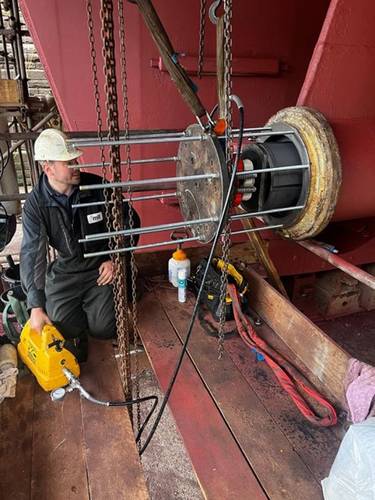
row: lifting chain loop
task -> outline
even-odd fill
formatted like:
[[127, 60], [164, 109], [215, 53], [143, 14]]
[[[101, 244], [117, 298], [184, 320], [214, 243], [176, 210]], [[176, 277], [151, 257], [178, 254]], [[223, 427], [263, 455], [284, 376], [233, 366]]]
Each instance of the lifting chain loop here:
[[[130, 254], [130, 261], [132, 305], [132, 325], [133, 335], [135, 368], [134, 373], [135, 381], [133, 399], [140, 399], [139, 375], [140, 377], [138, 349], [138, 342], [139, 338], [137, 322], [137, 296], [136, 283], [138, 271], [135, 260], [134, 250]], [[123, 0], [118, 0], [119, 22], [120, 47], [121, 61], [121, 74], [124, 121], [125, 134], [128, 138], [130, 129], [129, 122], [128, 95], [127, 76], [126, 47], [126, 35], [124, 11]], [[132, 199], [132, 194], [129, 186], [127, 194], [129, 211], [129, 229], [134, 229], [134, 212]], [[130, 148], [130, 144], [125, 145], [126, 154], [127, 176], [127, 181], [132, 181], [132, 174]], [[140, 403], [136, 404], [136, 422], [132, 422], [136, 427], [138, 435], [141, 424]], [[130, 239], [130, 246], [134, 247], [136, 242], [132, 233]], [[139, 451], [142, 446], [140, 438], [137, 442]]]
[[[225, 149], [226, 165], [230, 176], [233, 163], [233, 150], [232, 127], [231, 104], [230, 98], [231, 94], [232, 58], [232, 0], [224, 0], [224, 68], [225, 102], [225, 118], [227, 126], [226, 131], [226, 144]], [[230, 228], [230, 224], [228, 221], [224, 227], [222, 237], [222, 259], [224, 263], [222, 270], [220, 284], [220, 296], [219, 307], [220, 315], [218, 337], [218, 356], [220, 360], [223, 354], [224, 333], [224, 329], [226, 317], [226, 299], [228, 279], [227, 273], [230, 256], [230, 245], [231, 241]]]
[[206, 13], [206, 0], [200, 0], [200, 20], [199, 43], [199, 47], [198, 70], [197, 74], [198, 78], [202, 78], [202, 73], [204, 61], [204, 57], [205, 35]]
[[[120, 371], [125, 397], [130, 400], [132, 394], [132, 389], [129, 342], [128, 305], [126, 283], [127, 283], [125, 258], [117, 253], [112, 256], [114, 277], [113, 284], [115, 309], [120, 360]], [[108, 134], [108, 139], [116, 141], [119, 139], [119, 131], [116, 74], [113, 10], [113, 0], [102, 0], [101, 10], [103, 50], [107, 116]], [[124, 228], [123, 213], [123, 200], [121, 188], [116, 188], [111, 191], [112, 218], [113, 229], [118, 232]], [[110, 148], [110, 162], [113, 182], [121, 182], [121, 168], [120, 147], [113, 144]], [[124, 247], [124, 237], [118, 236], [109, 242], [111, 249]]]

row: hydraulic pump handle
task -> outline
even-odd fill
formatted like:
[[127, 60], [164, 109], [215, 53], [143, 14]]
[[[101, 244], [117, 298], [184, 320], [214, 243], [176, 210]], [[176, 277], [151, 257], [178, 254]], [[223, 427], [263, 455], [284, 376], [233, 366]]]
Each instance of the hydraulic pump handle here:
[[164, 64], [181, 95], [195, 116], [200, 118], [206, 115], [206, 111], [192, 87], [192, 82], [177, 60], [175, 51], [152, 3], [151, 0], [136, 0], [133, 2], [137, 4], [140, 11], [152, 37], [155, 43], [158, 48]]

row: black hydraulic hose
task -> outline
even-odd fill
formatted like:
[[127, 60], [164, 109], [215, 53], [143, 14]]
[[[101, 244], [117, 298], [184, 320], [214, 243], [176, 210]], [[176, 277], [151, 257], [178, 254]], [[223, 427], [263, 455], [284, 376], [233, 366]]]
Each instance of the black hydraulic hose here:
[[230, 181], [222, 212], [210, 251], [200, 287], [197, 294], [196, 300], [185, 339], [176, 365], [157, 416], [153, 425], [140, 451], [140, 456], [145, 451], [153, 436], [157, 428], [169, 399], [172, 390], [181, 366], [189, 342], [199, 306], [201, 297], [207, 276], [209, 267], [218, 241], [228, 214], [232, 197], [232, 192], [235, 182], [237, 169], [241, 151], [243, 135], [244, 121], [244, 109], [241, 100], [236, 96], [231, 96], [231, 100], [234, 101], [238, 108], [240, 116], [239, 137], [234, 165], [231, 174]]
[[[146, 396], [134, 399], [125, 400], [121, 401], [106, 401], [100, 400], [92, 396], [81, 384], [78, 378], [67, 368], [63, 368], [63, 372], [69, 382], [68, 391], [78, 390], [81, 396], [92, 403], [104, 406], [111, 407], [126, 407], [145, 402], [153, 400], [154, 402], [138, 433], [136, 438], [136, 442], [138, 442], [144, 429], [151, 417], [155, 410], [158, 403], [158, 398], [156, 395]], [[52, 397], [53, 400], [60, 399]], [[55, 391], [51, 393], [52, 396]]]
[[155, 410], [157, 406], [158, 402], [158, 397], [154, 395], [155, 396], [150, 396], [142, 397], [137, 399], [125, 401], [109, 401], [107, 406], [118, 407], [124, 407], [133, 405], [153, 400], [153, 404], [138, 433], [136, 437], [136, 441], [137, 443], [140, 439], [144, 429], [149, 421]]

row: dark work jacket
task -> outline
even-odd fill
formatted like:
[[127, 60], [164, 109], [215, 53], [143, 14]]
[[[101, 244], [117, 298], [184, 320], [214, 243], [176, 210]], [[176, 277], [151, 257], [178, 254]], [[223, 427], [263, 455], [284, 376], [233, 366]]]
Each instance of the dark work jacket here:
[[[48, 244], [57, 251], [58, 257], [53, 264], [54, 269], [66, 273], [77, 273], [97, 269], [103, 261], [110, 259], [108, 255], [97, 257], [84, 258], [83, 254], [108, 250], [108, 239], [91, 242], [79, 243], [78, 240], [90, 234], [107, 232], [105, 209], [104, 205], [77, 208], [70, 211], [60, 202], [46, 180], [46, 176], [42, 173], [37, 184], [29, 195], [24, 205], [22, 218], [23, 228], [23, 236], [20, 259], [20, 269], [22, 286], [27, 295], [28, 308], [45, 307], [45, 292], [44, 294], [47, 261], [46, 256]], [[77, 190], [70, 199], [70, 203], [87, 203], [99, 201], [104, 201], [104, 189], [93, 189], [81, 191]], [[102, 178], [93, 174], [81, 172], [80, 185], [102, 184]], [[124, 202], [123, 209], [124, 226], [128, 227], [129, 223], [128, 204]], [[134, 209], [134, 227], [139, 227], [139, 218]], [[129, 246], [129, 237], [124, 242]], [[135, 244], [139, 240], [135, 237]]]

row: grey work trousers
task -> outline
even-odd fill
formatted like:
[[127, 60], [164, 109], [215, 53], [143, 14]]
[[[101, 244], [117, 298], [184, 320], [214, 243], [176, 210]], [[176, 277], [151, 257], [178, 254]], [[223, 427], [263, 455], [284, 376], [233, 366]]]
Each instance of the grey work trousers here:
[[46, 295], [46, 311], [50, 319], [65, 339], [79, 338], [83, 339], [89, 335], [101, 339], [108, 339], [114, 337], [116, 332], [116, 325], [114, 309], [112, 285], [98, 286], [96, 282], [99, 275], [97, 269], [82, 272], [70, 273], [55, 270], [53, 265], [47, 274], [45, 291]]

